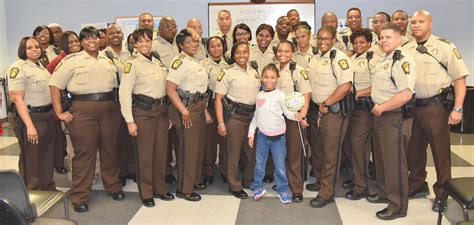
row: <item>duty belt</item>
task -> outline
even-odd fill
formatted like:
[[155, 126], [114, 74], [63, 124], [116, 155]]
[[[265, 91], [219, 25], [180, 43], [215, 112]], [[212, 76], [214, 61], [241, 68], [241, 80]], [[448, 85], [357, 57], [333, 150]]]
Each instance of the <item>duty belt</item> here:
[[72, 99], [76, 101], [101, 101], [112, 100], [113, 98], [113, 93], [112, 91], [110, 92], [99, 93], [89, 94], [74, 94], [72, 95]]
[[165, 96], [161, 98], [154, 98], [144, 95], [140, 94], [136, 95], [137, 94], [132, 94], [132, 98], [138, 102], [148, 104], [146, 105], [154, 106], [158, 106], [162, 105], [168, 101], [168, 98], [169, 97]]
[[28, 108], [29, 112], [33, 113], [44, 112], [49, 112], [51, 111], [53, 107], [52, 108], [52, 104], [48, 104], [50, 105], [42, 106], [32, 107], [28, 105]]
[[354, 104], [355, 110], [365, 111], [366, 112], [370, 112], [371, 110], [370, 105], [372, 101], [370, 97], [367, 96], [367, 97], [356, 98]]
[[226, 99], [230, 105], [234, 106], [236, 109], [236, 111], [234, 112], [242, 114], [243, 113], [253, 113], [255, 110], [255, 105], [251, 105], [242, 103], [235, 102], [230, 99], [226, 97]]
[[422, 107], [434, 105], [442, 103], [442, 94], [440, 94], [433, 96], [433, 97], [421, 99], [415, 99], [415, 103], [417, 107], [418, 106]]
[[204, 100], [207, 96], [207, 93], [198, 93], [200, 92], [196, 93], [188, 94], [190, 99], [192, 99], [196, 101]]

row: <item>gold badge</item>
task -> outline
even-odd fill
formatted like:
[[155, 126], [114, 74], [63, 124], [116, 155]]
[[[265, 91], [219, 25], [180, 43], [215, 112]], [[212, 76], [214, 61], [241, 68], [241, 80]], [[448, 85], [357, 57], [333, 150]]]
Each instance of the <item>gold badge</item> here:
[[328, 64], [328, 62], [329, 61], [325, 60], [322, 62], [322, 66], [323, 64], [324, 66]]
[[402, 65], [402, 70], [403, 68], [404, 73], [408, 75], [410, 72], [410, 66], [408, 62], [404, 62]]
[[132, 64], [131, 63], [127, 63], [124, 67], [124, 73], [127, 74], [129, 73], [132, 67]]
[[342, 70], [347, 70], [349, 67], [348, 63], [346, 59], [343, 59], [338, 62], [338, 63]]
[[459, 51], [456, 49], [458, 48], [454, 48], [453, 51], [457, 58], [460, 59], [461, 59], [461, 55]]
[[433, 54], [437, 55], [438, 53], [438, 49], [434, 48], [433, 50]]
[[387, 63], [383, 65], [383, 69], [386, 70], [388, 69], [389, 65], [388, 63]]
[[181, 59], [175, 59], [172, 64], [172, 69], [176, 70], [177, 69], [181, 66], [183, 62], [182, 61]]
[[223, 78], [225, 74], [225, 73], [222, 69], [217, 76], [217, 81], [221, 81]]
[[364, 65], [365, 67], [365, 62], [363, 61], [359, 61], [359, 66], [363, 67]]
[[15, 67], [11, 69], [9, 77], [10, 79], [14, 79], [18, 74], [19, 73], [19, 69]]
[[309, 80], [308, 75], [306, 70], [302, 70], [301, 69], [300, 74], [303, 76], [304, 80], [308, 80], [308, 78]]
[[344, 50], [344, 45], [342, 44], [341, 43], [338, 47], [339, 50]]
[[59, 65], [58, 63], [54, 70], [55, 73], [62, 65], [62, 62], [59, 62]]

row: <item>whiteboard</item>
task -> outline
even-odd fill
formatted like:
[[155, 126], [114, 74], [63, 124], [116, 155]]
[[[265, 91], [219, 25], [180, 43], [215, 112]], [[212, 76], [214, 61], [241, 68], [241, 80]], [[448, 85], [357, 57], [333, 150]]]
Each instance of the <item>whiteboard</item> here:
[[267, 3], [263, 4], [243, 3], [228, 4], [224, 3], [220, 4], [216, 3], [209, 3], [208, 11], [209, 36], [216, 34], [219, 30], [217, 22], [217, 15], [219, 11], [224, 9], [230, 12], [232, 17], [232, 27], [240, 23], [244, 23], [248, 25], [252, 32], [252, 42], [255, 43], [255, 31], [260, 24], [265, 23], [275, 27], [277, 19], [281, 16], [286, 16], [286, 13], [291, 9], [296, 9], [299, 13], [300, 17], [300, 21], [307, 21], [314, 29], [315, 2], [311, 3], [296, 3], [292, 4], [286, 3]]

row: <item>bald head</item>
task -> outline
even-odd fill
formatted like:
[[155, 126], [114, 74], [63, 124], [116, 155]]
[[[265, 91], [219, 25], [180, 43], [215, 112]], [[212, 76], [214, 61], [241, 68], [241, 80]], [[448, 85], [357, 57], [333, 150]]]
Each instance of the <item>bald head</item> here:
[[149, 13], [142, 13], [139, 17], [139, 27], [146, 28], [147, 28], [153, 31], [154, 25], [154, 20], [153, 16]]
[[413, 36], [416, 40], [418, 42], [426, 41], [431, 36], [432, 30], [432, 19], [431, 14], [427, 11], [423, 10], [419, 10], [414, 13], [411, 19], [410, 27]]
[[158, 31], [159, 35], [172, 44], [177, 32], [177, 28], [175, 20], [171, 17], [169, 16], [165, 16], [167, 17], [163, 17], [160, 21]]
[[123, 33], [120, 27], [116, 24], [111, 24], [106, 30], [107, 42], [113, 47], [119, 47], [119, 49], [122, 45], [123, 37]]
[[200, 37], [202, 37], [202, 32], [203, 34], [201, 22], [198, 18], [193, 18], [187, 21], [187, 28], [190, 28], [194, 30], [199, 36]]
[[321, 25], [325, 27], [330, 27], [334, 29], [335, 30], [337, 30], [338, 26], [338, 22], [336, 14], [332, 12], [327, 12], [325, 13], [324, 13], [321, 19]]

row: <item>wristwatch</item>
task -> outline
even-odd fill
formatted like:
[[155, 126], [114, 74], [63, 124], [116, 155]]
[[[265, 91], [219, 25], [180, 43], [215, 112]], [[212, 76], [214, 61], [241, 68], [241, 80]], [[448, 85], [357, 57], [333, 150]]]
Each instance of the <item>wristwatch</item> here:
[[323, 101], [321, 105], [324, 107], [327, 107], [326, 101]]
[[459, 113], [462, 113], [463, 112], [463, 108], [461, 107], [455, 107], [453, 110]]

